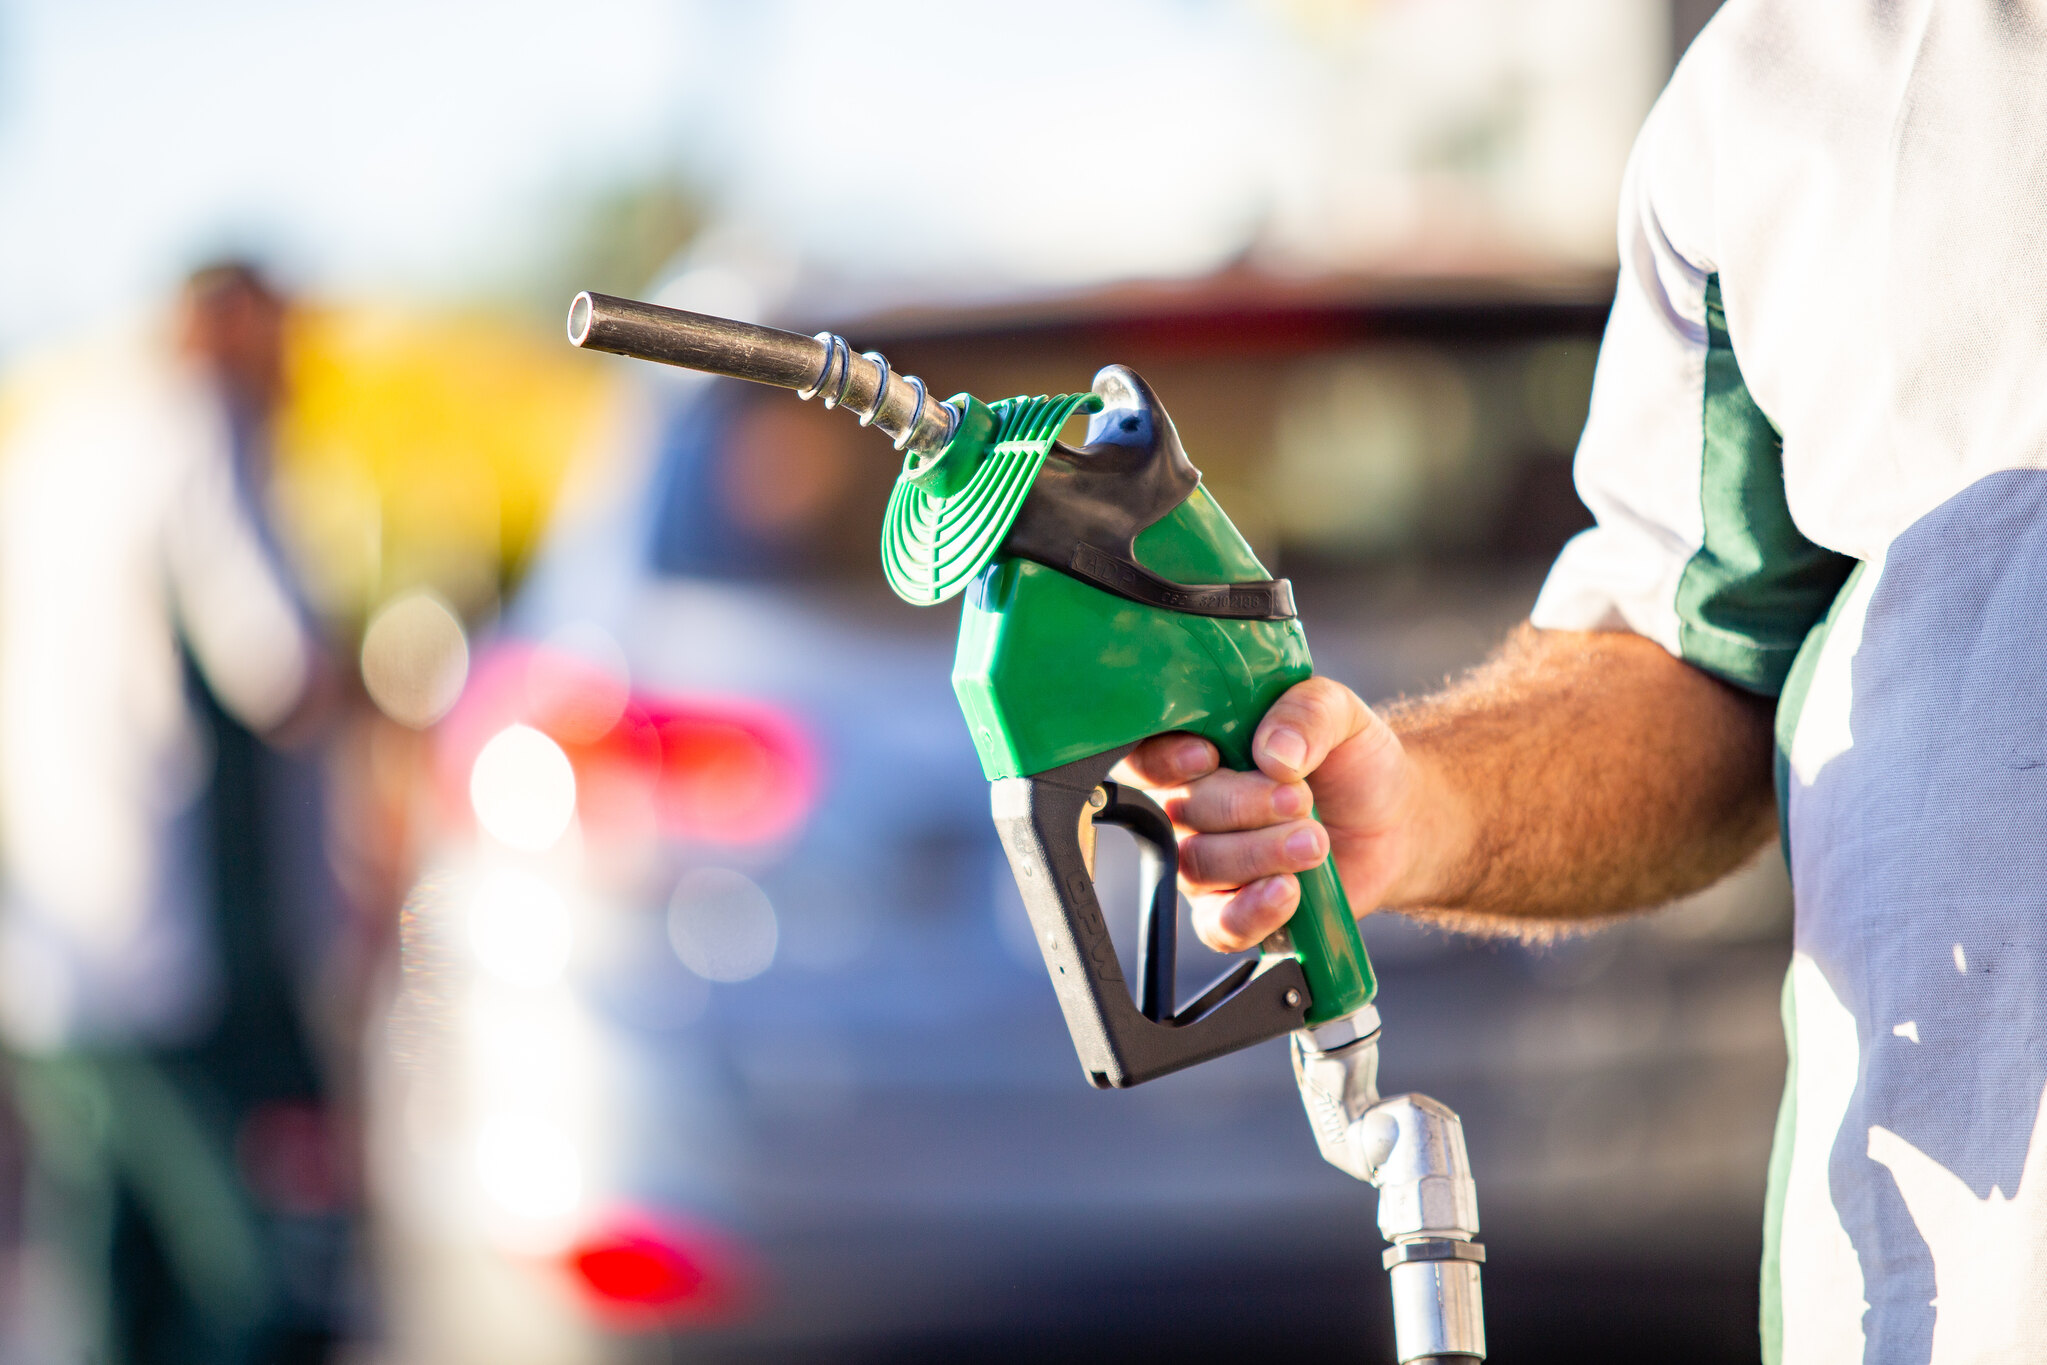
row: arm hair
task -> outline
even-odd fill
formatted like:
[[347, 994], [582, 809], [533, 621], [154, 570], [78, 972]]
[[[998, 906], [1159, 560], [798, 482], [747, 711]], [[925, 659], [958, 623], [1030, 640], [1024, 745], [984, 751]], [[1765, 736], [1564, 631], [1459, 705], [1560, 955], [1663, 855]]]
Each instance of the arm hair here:
[[1522, 625], [1490, 660], [1437, 695], [1396, 703], [1384, 712], [1434, 799], [1435, 875], [1389, 907], [1465, 932], [1543, 939], [1702, 889], [1742, 864], [1776, 833], [1771, 700], [1738, 690], [1675, 658], [1654, 642], [1633, 634], [1550, 631]]

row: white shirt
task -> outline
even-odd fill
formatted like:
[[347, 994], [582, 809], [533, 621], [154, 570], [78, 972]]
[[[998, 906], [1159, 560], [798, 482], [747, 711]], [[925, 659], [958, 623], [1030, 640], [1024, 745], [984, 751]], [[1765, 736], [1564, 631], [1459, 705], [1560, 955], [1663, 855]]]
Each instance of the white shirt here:
[[211, 760], [184, 696], [177, 638], [182, 632], [221, 702], [251, 727], [269, 727], [290, 713], [307, 679], [310, 643], [234, 480], [232, 440], [222, 406], [202, 379], [169, 360], [167, 348], [134, 342], [70, 358], [21, 385], [0, 435], [0, 958], [0, 1027], [22, 1048], [175, 1041], [204, 1025], [217, 970], [210, 944], [203, 832], [194, 816]]
[[1540, 627], [1635, 630], [1738, 686], [1780, 697], [1780, 785], [1797, 906], [1795, 954], [1785, 996], [1792, 1065], [1770, 1182], [1764, 1292], [1764, 1357], [1793, 1364], [2047, 1361], [2047, 615], [2047, 4], [2037, 0], [1731, 0], [1688, 53], [1642, 129], [1622, 192], [1620, 283], [1577, 464], [1579, 488], [1600, 523], [1565, 549], [1533, 613]]

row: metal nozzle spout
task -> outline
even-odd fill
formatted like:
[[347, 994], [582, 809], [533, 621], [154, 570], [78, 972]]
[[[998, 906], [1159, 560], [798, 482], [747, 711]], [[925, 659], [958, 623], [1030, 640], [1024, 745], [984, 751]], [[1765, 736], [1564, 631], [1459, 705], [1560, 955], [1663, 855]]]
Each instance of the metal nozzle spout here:
[[843, 339], [827, 332], [808, 337], [782, 330], [585, 291], [574, 298], [568, 316], [568, 340], [577, 346], [795, 390], [805, 399], [822, 394], [827, 407], [844, 405], [857, 414], [862, 425], [874, 425], [892, 437], [897, 448], [930, 455], [950, 442], [959, 417], [949, 405], [930, 397], [920, 379], [893, 373], [884, 358], [873, 352], [855, 354]]

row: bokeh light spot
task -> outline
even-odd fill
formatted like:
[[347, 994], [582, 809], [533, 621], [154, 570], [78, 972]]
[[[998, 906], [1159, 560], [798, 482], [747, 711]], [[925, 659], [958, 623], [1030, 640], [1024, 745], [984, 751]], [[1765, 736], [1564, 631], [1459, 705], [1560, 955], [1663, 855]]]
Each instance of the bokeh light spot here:
[[372, 700], [385, 715], [409, 728], [424, 729], [442, 718], [460, 697], [467, 676], [469, 657], [466, 636], [458, 616], [434, 594], [417, 591], [398, 596], [379, 609], [365, 630], [360, 659], [363, 681]]
[[548, 736], [526, 725], [511, 725], [493, 736], [479, 753], [471, 772], [470, 799], [478, 821], [489, 834], [511, 847], [539, 852], [553, 845], [566, 830], [575, 813], [576, 785], [574, 770], [562, 748]]
[[706, 867], [684, 875], [671, 897], [668, 915], [670, 941], [677, 956], [692, 972], [710, 982], [740, 982], [761, 974], [772, 964], [778, 943], [778, 923], [772, 904], [759, 886], [738, 871]]
[[485, 1194], [509, 1214], [534, 1221], [558, 1218], [574, 1211], [581, 1197], [581, 1174], [576, 1152], [565, 1134], [553, 1125], [535, 1118], [500, 1115], [486, 1119], [479, 1130], [476, 1148], [476, 1173]]
[[573, 942], [573, 920], [566, 899], [549, 881], [525, 869], [494, 870], [481, 881], [470, 904], [468, 931], [471, 945], [485, 971], [513, 985], [544, 986], [559, 978], [568, 963]]

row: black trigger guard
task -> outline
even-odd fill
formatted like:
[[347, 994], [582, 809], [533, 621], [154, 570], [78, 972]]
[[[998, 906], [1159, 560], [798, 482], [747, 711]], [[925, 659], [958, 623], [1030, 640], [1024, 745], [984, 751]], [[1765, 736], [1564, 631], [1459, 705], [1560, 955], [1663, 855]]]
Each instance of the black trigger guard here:
[[1177, 840], [1168, 817], [1143, 791], [1107, 780], [1100, 785], [1108, 800], [1094, 816], [1094, 825], [1113, 825], [1130, 831], [1140, 847], [1141, 917], [1138, 950], [1138, 1011], [1153, 1022], [1171, 1022], [1176, 1010]]
[[[1101, 1088], [1125, 1088], [1283, 1035], [1301, 1026], [1311, 1000], [1300, 964], [1289, 957], [1241, 962], [1183, 1009], [1173, 1009], [1172, 971], [1177, 851], [1169, 822], [1156, 805], [1134, 789], [1105, 782], [1108, 771], [1133, 745], [1127, 745], [1028, 777], [998, 779], [990, 785], [994, 819], [1081, 1062], [1092, 1083]], [[1146, 856], [1147, 913], [1139, 1001], [1132, 1001], [1082, 852], [1080, 821], [1098, 787], [1108, 799], [1092, 818], [1130, 829]]]

